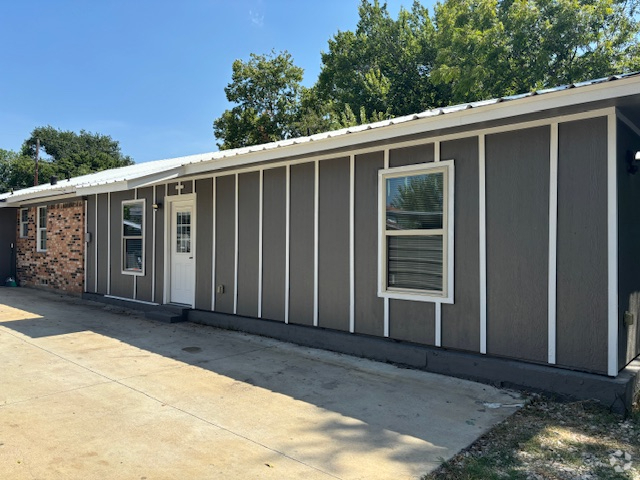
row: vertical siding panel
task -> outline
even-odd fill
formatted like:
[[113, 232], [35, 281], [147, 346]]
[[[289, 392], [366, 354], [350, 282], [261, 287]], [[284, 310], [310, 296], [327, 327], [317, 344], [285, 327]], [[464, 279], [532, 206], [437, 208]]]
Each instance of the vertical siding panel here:
[[138, 189], [138, 199], [145, 199], [145, 230], [144, 234], [145, 250], [145, 256], [144, 263], [145, 275], [136, 278], [136, 299], [150, 302], [152, 298], [151, 292], [152, 286], [151, 278], [153, 273], [152, 265], [153, 247], [153, 237], [152, 233], [153, 229], [153, 224], [152, 220], [153, 212], [152, 206], [153, 202], [153, 189], [150, 187]]
[[[431, 345], [435, 345], [435, 307], [432, 303], [390, 299], [389, 304], [389, 337], [396, 339]], [[410, 147], [389, 150], [389, 168], [430, 162], [434, 162], [434, 143]]]
[[126, 298], [133, 298], [133, 286], [134, 280], [133, 275], [122, 275], [122, 201], [134, 199], [134, 190], [129, 191], [117, 192], [111, 193], [111, 216], [110, 220], [111, 224], [110, 232], [111, 238], [111, 252], [110, 267], [111, 273], [110, 277], [111, 281], [110, 290], [110, 295]]
[[320, 172], [319, 219], [319, 261], [318, 292], [319, 326], [328, 328], [349, 331], [349, 307], [350, 301], [349, 278], [349, 207], [350, 203], [349, 190], [350, 184], [349, 180], [350, 162], [348, 157], [344, 158], [321, 161], [319, 165]]
[[98, 237], [95, 239], [98, 245], [98, 284], [97, 293], [102, 294], [107, 294], [107, 287], [108, 277], [107, 272], [109, 267], [108, 262], [108, 224], [109, 220], [108, 211], [108, 194], [100, 194], [97, 196], [98, 208]]
[[607, 227], [607, 117], [564, 123], [559, 124], [558, 193], [557, 303], [557, 364], [606, 373], [607, 365], [608, 282]]
[[550, 127], [541, 127], [486, 136], [487, 261], [487, 353], [535, 361], [546, 362], [548, 353], [548, 279], [550, 144]]
[[263, 274], [262, 317], [268, 319], [284, 321], [285, 313], [285, 307], [284, 303], [285, 291], [286, 240], [285, 236], [286, 230], [286, 197], [286, 167], [281, 167], [264, 171], [263, 234]]
[[[640, 257], [637, 253], [637, 249], [640, 244], [640, 224], [637, 210], [640, 203], [640, 174], [630, 175], [627, 170], [626, 156], [630, 151], [634, 152], [640, 150], [640, 138], [623, 123], [618, 121], [618, 161], [618, 206], [619, 252], [618, 265], [619, 307], [619, 321], [618, 368], [622, 368], [640, 353], [640, 275]], [[634, 315], [635, 323], [626, 327], [623, 322], [623, 316], [626, 310]]]
[[355, 332], [364, 334], [384, 336], [384, 300], [377, 296], [378, 260], [378, 171], [384, 167], [384, 155], [382, 151], [368, 154], [357, 155], [355, 161], [355, 312]]
[[209, 310], [211, 305], [212, 287], [212, 278], [211, 273], [213, 236], [212, 213], [212, 178], [196, 180], [196, 253], [196, 295], [195, 308], [205, 310]]
[[238, 246], [239, 250], [238, 263], [238, 295], [237, 314], [257, 318], [258, 310], [259, 240], [259, 188], [260, 172], [252, 172], [239, 175], [238, 180], [239, 199], [238, 208], [239, 212], [238, 221]]
[[314, 275], [314, 180], [315, 166], [314, 162], [310, 162], [291, 166], [290, 175], [291, 212], [290, 225], [290, 294], [289, 319], [290, 323], [313, 325]]
[[455, 196], [454, 211], [455, 222], [454, 245], [454, 304], [442, 304], [442, 347], [479, 352], [480, 334], [479, 236], [479, 219], [478, 140], [477, 136], [441, 143], [441, 160], [453, 159], [455, 167]]
[[216, 311], [224, 313], [233, 313], [234, 299], [235, 251], [235, 174], [216, 178], [216, 240], [215, 244], [216, 250], [216, 275], [215, 286], [223, 286], [224, 293], [216, 293]]
[[95, 248], [97, 240], [96, 229], [96, 205], [97, 199], [96, 195], [90, 195], [87, 200], [87, 214], [85, 219], [86, 225], [86, 230], [89, 234], [91, 238], [91, 242], [87, 243], [86, 266], [85, 276], [86, 284], [86, 292], [96, 292], [96, 286], [95, 276], [96, 272], [96, 253]]
[[165, 195], [165, 185], [160, 185], [156, 187], [156, 203], [162, 204], [162, 208], [151, 214], [155, 215], [156, 223], [155, 246], [155, 301], [162, 304], [164, 293], [164, 271], [165, 247], [165, 219], [164, 210], [166, 207], [164, 199]]

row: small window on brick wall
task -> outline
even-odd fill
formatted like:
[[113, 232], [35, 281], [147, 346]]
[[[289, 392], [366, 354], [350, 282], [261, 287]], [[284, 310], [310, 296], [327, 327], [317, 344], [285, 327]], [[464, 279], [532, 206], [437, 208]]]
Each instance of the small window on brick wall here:
[[41, 252], [45, 252], [47, 249], [47, 207], [37, 207], [37, 251]]
[[28, 209], [26, 208], [22, 208], [24, 209], [20, 209], [20, 238], [24, 238], [28, 237], [28, 220], [29, 222], [28, 213]]

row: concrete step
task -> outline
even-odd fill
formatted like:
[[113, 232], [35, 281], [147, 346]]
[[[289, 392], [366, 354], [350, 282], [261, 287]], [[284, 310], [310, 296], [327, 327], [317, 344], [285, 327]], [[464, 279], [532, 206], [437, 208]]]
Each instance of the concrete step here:
[[146, 318], [153, 319], [165, 323], [176, 323], [186, 321], [188, 308], [174, 305], [163, 305], [155, 309], [147, 311], [145, 313]]

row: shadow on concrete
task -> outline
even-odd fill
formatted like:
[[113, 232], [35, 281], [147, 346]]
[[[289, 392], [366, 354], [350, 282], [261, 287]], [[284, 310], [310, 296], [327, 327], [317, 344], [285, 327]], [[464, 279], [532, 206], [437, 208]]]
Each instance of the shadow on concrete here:
[[[494, 422], [508, 415], [513, 409], [492, 410], [485, 407], [484, 402], [517, 401], [491, 387], [446, 377], [409, 370], [338, 354], [291, 345], [271, 339], [217, 329], [193, 323], [164, 324], [145, 319], [139, 313], [59, 295], [24, 289], [0, 289], [0, 303], [17, 310], [14, 314], [0, 311], [0, 325], [32, 339], [69, 336], [80, 332], [91, 332], [184, 364], [200, 368], [232, 380], [222, 396], [207, 391], [204, 384], [201, 399], [195, 399], [201, 417], [220, 409], [233, 409], [232, 399], [239, 391], [254, 386], [327, 411], [329, 415], [317, 423], [304, 416], [287, 419], [294, 424], [287, 427], [286, 455], [296, 457], [295, 451], [304, 451], [305, 461], [321, 466], [324, 471], [339, 469], [342, 455], [357, 453], [382, 455], [408, 466], [419, 475], [468, 445]], [[266, 439], [283, 435], [282, 418], [271, 418], [269, 405], [256, 405], [252, 419], [257, 425], [242, 425], [257, 436], [263, 435]], [[154, 384], [150, 381], [149, 394], [168, 404], [177, 404], [185, 400], [179, 392], [154, 391]], [[127, 384], [146, 376], [153, 378], [152, 372], [116, 378]], [[312, 429], [323, 435], [308, 435]], [[273, 402], [281, 402], [281, 397], [274, 397]], [[349, 452], [344, 451], [345, 441], [349, 446]], [[329, 444], [326, 437], [337, 440]], [[100, 366], [91, 369], [100, 373]]]

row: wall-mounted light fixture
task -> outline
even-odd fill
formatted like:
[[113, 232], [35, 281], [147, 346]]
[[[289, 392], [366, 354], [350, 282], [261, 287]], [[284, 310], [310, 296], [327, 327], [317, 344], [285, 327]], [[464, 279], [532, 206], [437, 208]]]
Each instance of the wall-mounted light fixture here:
[[162, 208], [162, 203], [158, 202], [153, 204], [152, 205], [153, 210], [157, 210]]
[[640, 151], [628, 151], [626, 159], [627, 163], [627, 172], [632, 175], [636, 174], [639, 168], [636, 162], [640, 162]]

